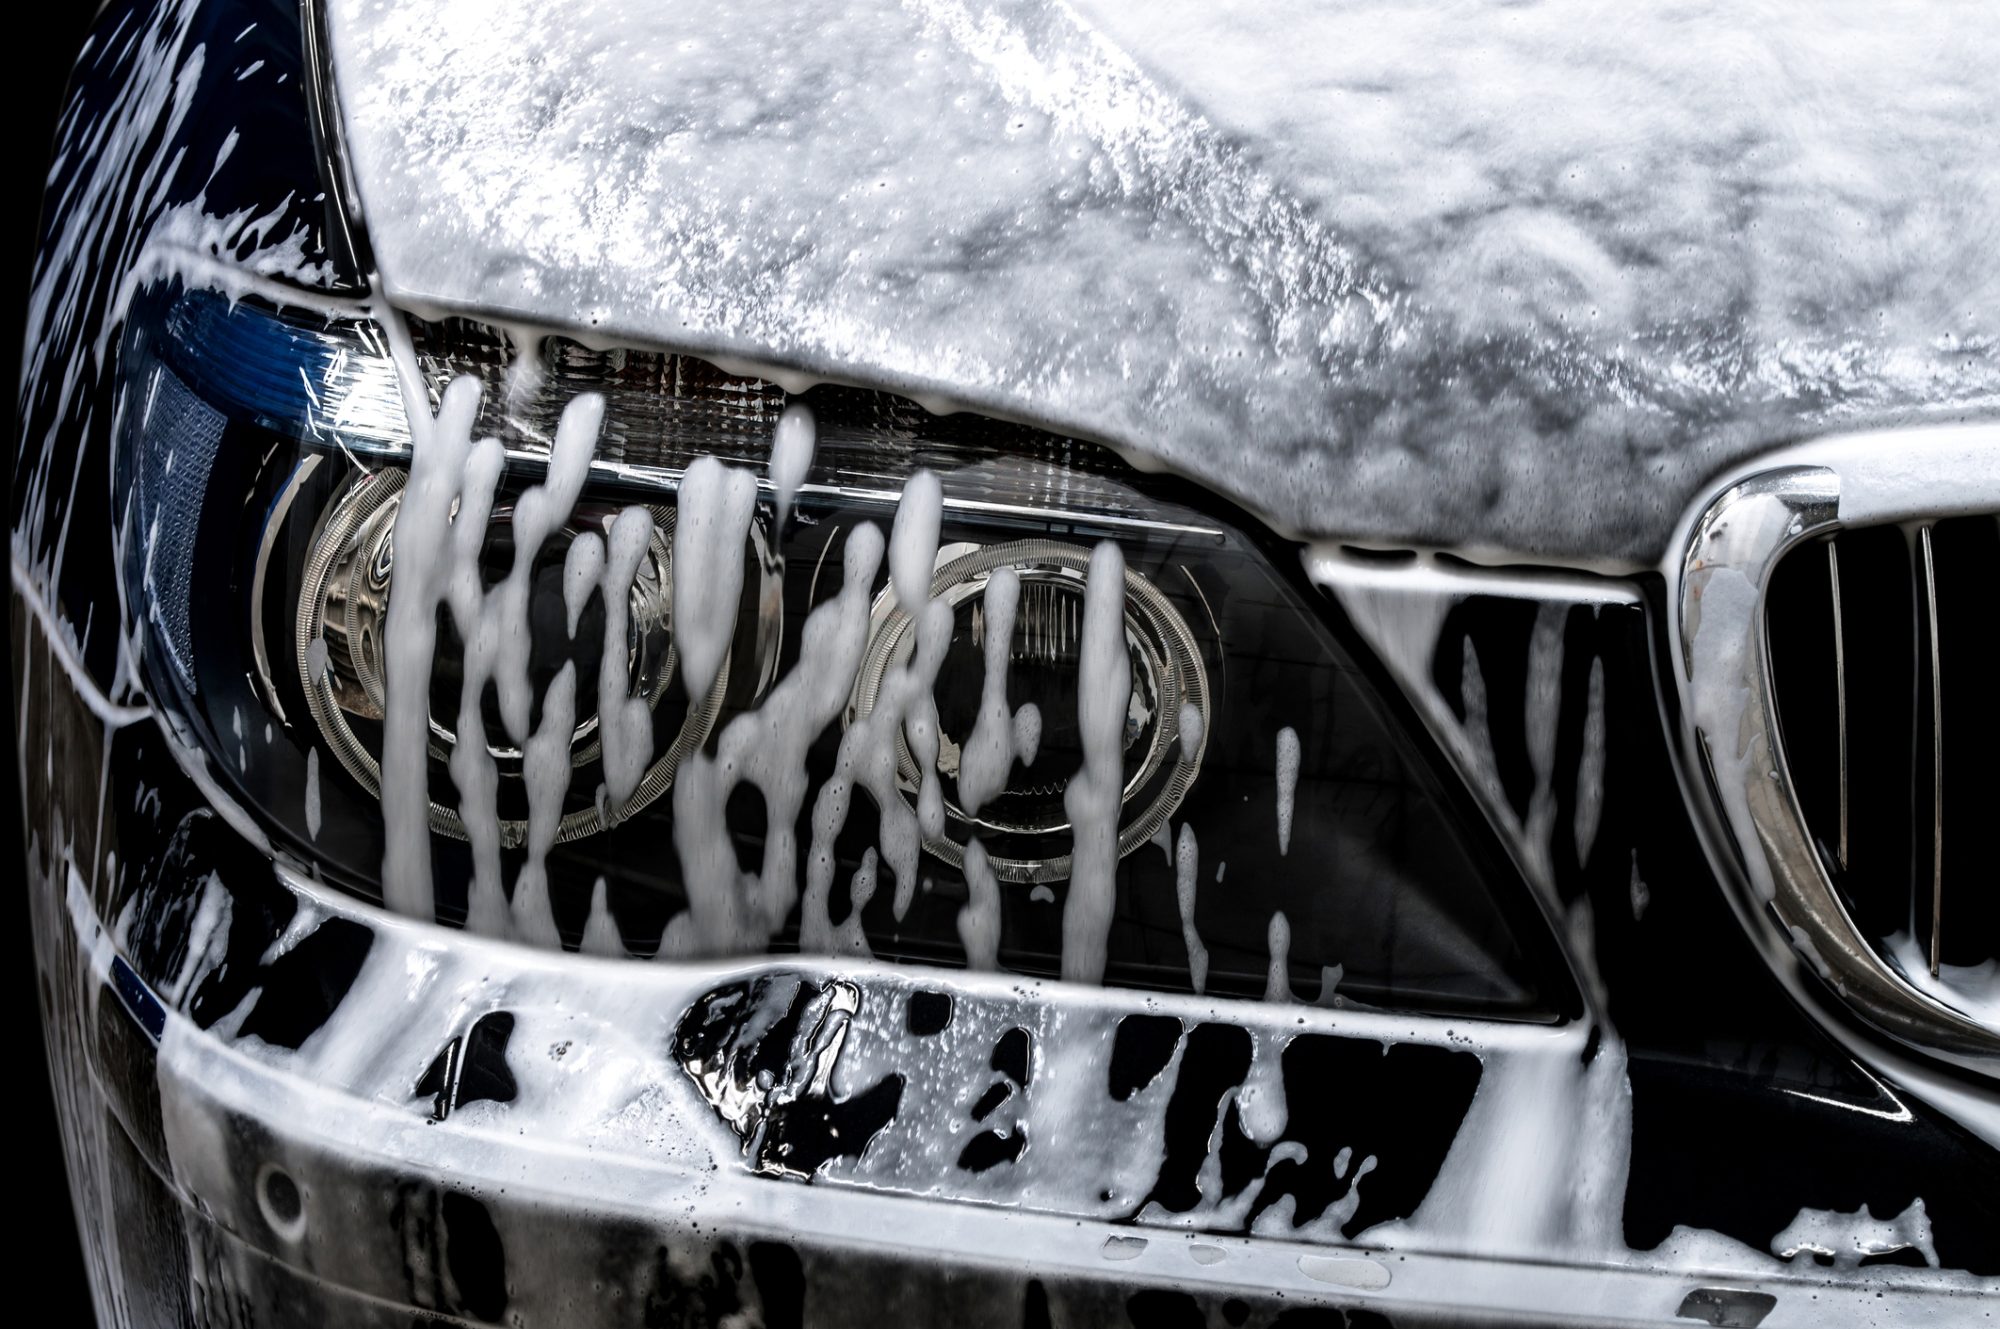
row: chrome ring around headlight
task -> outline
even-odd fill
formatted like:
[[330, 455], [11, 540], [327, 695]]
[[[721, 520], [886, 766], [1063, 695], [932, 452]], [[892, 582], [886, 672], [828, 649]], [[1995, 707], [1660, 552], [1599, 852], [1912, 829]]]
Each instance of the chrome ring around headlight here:
[[[381, 797], [380, 763], [352, 726], [350, 714], [380, 721], [385, 712], [382, 638], [393, 571], [393, 528], [407, 474], [398, 467], [385, 467], [353, 479], [330, 504], [316, 536], [301, 583], [294, 659], [309, 709], [328, 746], [343, 767], [372, 797]], [[644, 695], [649, 709], [659, 706], [678, 663], [670, 631], [673, 508], [652, 506], [653, 534], [631, 591], [632, 644], [626, 665], [648, 680]], [[728, 689], [730, 658], [725, 656], [708, 696], [688, 714], [673, 742], [649, 767], [631, 796], [621, 807], [593, 806], [568, 812], [559, 823], [556, 842], [568, 842], [620, 824], [659, 798], [671, 785], [679, 764], [709, 737]], [[584, 767], [601, 755], [594, 714], [578, 725], [573, 739], [572, 768]], [[434, 832], [462, 840], [468, 837], [458, 810], [432, 800], [429, 819]], [[457, 740], [452, 730], [432, 715], [431, 755], [444, 760]], [[527, 820], [504, 818], [499, 821], [500, 844], [509, 848], [526, 842]], [[663, 639], [649, 668], [644, 657], [649, 629]], [[491, 747], [495, 760], [519, 760], [518, 750]], [[326, 659], [315, 662], [314, 643], [322, 643]]]
[[[1128, 649], [1134, 650], [1135, 697], [1143, 686], [1153, 688], [1150, 733], [1123, 790], [1126, 806], [1143, 799], [1139, 813], [1121, 827], [1117, 848], [1121, 858], [1152, 840], [1176, 810], [1198, 774], [1212, 724], [1211, 699], [1199, 645], [1185, 619], [1166, 596], [1143, 575], [1127, 569], [1124, 582]], [[1081, 601], [1092, 549], [1047, 539], [1027, 539], [995, 546], [957, 545], [941, 551], [929, 592], [956, 611], [982, 596], [992, 572], [1012, 567], [1022, 580], [1024, 601], [1037, 584]], [[847, 713], [849, 725], [873, 710], [889, 671], [908, 662], [914, 648], [913, 620], [887, 588], [874, 601], [870, 641]], [[1069, 831], [1067, 820], [1010, 821], [987, 810], [970, 816], [949, 796], [945, 799], [948, 823], [966, 831], [1018, 836], [1055, 835]], [[1070, 869], [1069, 853], [1035, 857], [989, 856], [989, 863], [1000, 880], [1027, 883], [1067, 880]], [[922, 778], [903, 734], [897, 733], [898, 784], [912, 798]], [[955, 867], [963, 865], [964, 844], [948, 835], [924, 838], [925, 850]], [[1180, 753], [1180, 716], [1191, 705], [1202, 721], [1192, 754]], [[1057, 793], [1074, 772], [1064, 771], [1052, 786]]]

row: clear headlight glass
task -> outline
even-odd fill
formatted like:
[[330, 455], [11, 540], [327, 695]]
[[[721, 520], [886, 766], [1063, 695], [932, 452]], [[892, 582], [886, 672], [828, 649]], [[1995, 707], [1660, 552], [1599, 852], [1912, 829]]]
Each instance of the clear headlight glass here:
[[[1544, 1018], [1563, 1005], [1543, 924], [1459, 792], [1438, 783], [1410, 722], [1333, 610], [1297, 573], [1297, 554], [1207, 495], [1080, 442], [977, 417], [935, 416], [890, 395], [823, 385], [801, 395], [687, 357], [543, 339], [526, 349], [473, 322], [410, 325], [433, 408], [457, 377], [481, 384], [475, 435], [499, 439], [491, 502], [452, 507], [476, 550], [438, 604], [424, 744], [435, 917], [505, 932], [506, 915], [481, 910], [475, 879], [547, 891], [547, 942], [636, 955], [806, 949], [1051, 975], [1065, 972], [1064, 920], [1082, 852], [1110, 862], [1101, 977], [1135, 987]], [[397, 523], [413, 492], [410, 435], [382, 328], [168, 287], [139, 299], [125, 347], [121, 472], [128, 596], [156, 694], [205, 749], [217, 778], [267, 822], [275, 844], [357, 894], [383, 894], [385, 728], [391, 684], [390, 604], [412, 573], [397, 562]], [[603, 396], [603, 420], [574, 502], [548, 510], [562, 413], [586, 392]], [[462, 605], [513, 594], [516, 688], [492, 672], [495, 642], [466, 643]], [[716, 516], [681, 493], [694, 467], [723, 493], [754, 494], [739, 543], [682, 531]], [[751, 778], [810, 690], [835, 702], [803, 735], [796, 776]], [[851, 659], [828, 646], [846, 591], [863, 634]], [[715, 880], [740, 892], [728, 928], [715, 924]], [[1083, 843], [1101, 821], [1113, 856]]]

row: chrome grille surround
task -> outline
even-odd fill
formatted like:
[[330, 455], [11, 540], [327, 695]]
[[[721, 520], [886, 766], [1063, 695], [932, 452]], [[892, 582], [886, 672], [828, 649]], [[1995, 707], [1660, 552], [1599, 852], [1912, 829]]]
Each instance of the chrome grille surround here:
[[1965, 515], [2000, 508], [2000, 426], [1977, 424], [1828, 437], [1784, 450], [1728, 474], [1684, 522], [1667, 558], [1668, 620], [1683, 779], [1710, 851], [1747, 931], [1785, 984], [1812, 1009], [1827, 990], [1874, 1028], [1913, 1048], [1989, 1077], [2000, 1078], [2000, 1030], [1919, 987], [1884, 957], [1851, 918], [1809, 830], [1779, 734], [1766, 611], [1770, 577], [1785, 554], [1802, 542], [1847, 528]]

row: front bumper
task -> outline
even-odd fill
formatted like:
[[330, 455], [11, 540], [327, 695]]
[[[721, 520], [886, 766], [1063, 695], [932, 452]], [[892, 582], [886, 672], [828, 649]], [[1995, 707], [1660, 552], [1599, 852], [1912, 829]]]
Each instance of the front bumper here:
[[[1748, 1269], [1728, 1243], [1690, 1239], [1637, 1255], [1600, 1233], [1584, 1253], [1456, 1251], [1421, 1203], [1447, 1151], [1476, 1145], [1462, 1109], [1444, 1113], [1430, 1170], [1393, 1157], [1291, 1240], [1241, 1207], [1179, 1209], [1164, 1200], [1173, 1122], [1201, 1030], [1241, 1030], [1254, 1079], [1303, 1033], [1333, 1053], [1374, 1048], [1382, 1069], [1362, 1082], [1263, 1086], [1320, 1115], [1413, 1115], [1455, 1075], [1469, 1088], [1521, 1068], [1577, 1063], [1578, 1033], [1458, 1021], [1448, 1030], [1378, 1013], [1264, 1008], [811, 959], [675, 966], [540, 952], [395, 918], [325, 888], [258, 849], [253, 829], [210, 799], [158, 722], [102, 704], [18, 588], [12, 614], [37, 950], [66, 1147], [102, 1324], [713, 1324], [1631, 1324], [1718, 1323], [1707, 1307], [1768, 1307], [1761, 1324], [1977, 1322], [1979, 1285], [1916, 1269], [1901, 1284]], [[1180, 1020], [1162, 1066], [1105, 1082], [1131, 1018]], [[1338, 1229], [1357, 1217], [1376, 1231], [1351, 1242]], [[968, 1167], [977, 1140], [1001, 1161]]]

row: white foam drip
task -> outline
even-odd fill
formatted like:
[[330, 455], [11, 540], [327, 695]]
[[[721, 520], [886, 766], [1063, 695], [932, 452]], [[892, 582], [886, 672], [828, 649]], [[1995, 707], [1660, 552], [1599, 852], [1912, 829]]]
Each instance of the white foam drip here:
[[1369, 1240], [1391, 1248], [1533, 1258], [1552, 1250], [1622, 1255], [1622, 1211], [1631, 1140], [1631, 1096], [1622, 1044], [1607, 1032], [1589, 1065], [1583, 1065], [1573, 1031], [1504, 1055], [1484, 1055], [1480, 1083], [1435, 1183], [1411, 1218], [1370, 1229]]
[[673, 552], [672, 628], [684, 686], [691, 705], [700, 705], [709, 694], [730, 648], [742, 589], [744, 549], [757, 500], [757, 482], [749, 471], [730, 467], [706, 455], [687, 467], [678, 490]]
[[[1282, 1055], [1287, 1038], [1260, 1029], [1256, 1035], [1250, 1065], [1235, 1096], [1240, 1125], [1249, 1140], [1260, 1148], [1271, 1148], [1277, 1145], [1288, 1124], [1288, 1101], [1284, 1080]], [[1291, 1142], [1295, 1148], [1303, 1148], [1296, 1142]]]
[[480, 398], [477, 380], [462, 376], [448, 385], [435, 418], [411, 388], [417, 374], [413, 364], [398, 375], [404, 382], [412, 440], [410, 469], [395, 523], [397, 569], [385, 621], [385, 712], [381, 776], [385, 845], [382, 879], [384, 904], [396, 912], [428, 919], [433, 913], [429, 815], [428, 754], [431, 670], [436, 640], [436, 611], [446, 596], [453, 508], [465, 488], [472, 429]]
[[596, 531], [586, 531], [579, 534], [566, 552], [563, 579], [563, 592], [568, 636], [574, 637], [591, 592], [597, 588], [606, 562], [605, 542]]
[[1193, 763], [1201, 752], [1204, 735], [1204, 723], [1202, 711], [1193, 702], [1184, 702], [1179, 709], [1178, 718], [1180, 760], [1185, 763]]
[[1001, 927], [1001, 901], [999, 883], [980, 840], [974, 835], [965, 845], [963, 870], [970, 901], [959, 913], [957, 925], [969, 969], [990, 971], [998, 969], [998, 951]]
[[542, 722], [524, 746], [523, 773], [529, 804], [526, 856], [516, 879], [511, 911], [515, 936], [552, 949], [560, 948], [560, 936], [554, 921], [546, 871], [546, 856], [555, 843], [572, 769], [570, 745], [575, 731], [575, 665], [567, 661], [544, 692]]
[[1209, 963], [1208, 953], [1198, 934], [1195, 923], [1195, 908], [1199, 853], [1197, 840], [1191, 825], [1184, 823], [1180, 829], [1177, 852], [1174, 858], [1176, 874], [1176, 897], [1193, 989], [1196, 994], [1204, 993]]
[[579, 946], [581, 953], [619, 959], [627, 954], [620, 931], [608, 908], [608, 893], [606, 880], [600, 876], [594, 882], [590, 908]]
[[319, 771], [318, 748], [308, 748], [306, 768], [305, 815], [309, 836], [316, 841], [322, 824], [322, 810]]
[[1026, 702], [1015, 711], [1013, 744], [1017, 758], [1025, 766], [1032, 766], [1037, 758], [1042, 730], [1042, 719], [1039, 708], [1034, 702]]
[[463, 673], [455, 733], [469, 738], [453, 746], [448, 767], [460, 797], [459, 812], [472, 853], [474, 876], [468, 892], [466, 929], [484, 935], [505, 936], [510, 924], [503, 884], [497, 806], [498, 772], [487, 745], [483, 695], [493, 664], [492, 626], [484, 620], [486, 596], [477, 555], [486, 533], [494, 489], [505, 460], [498, 441], [488, 438], [475, 446], [467, 466], [466, 497], [453, 520], [447, 598], [463, 644]]
[[1215, 872], [1214, 877], [1215, 882], [1219, 884], [1223, 881], [1226, 868], [1226, 860], [1222, 861], [1218, 861]]
[[983, 594], [983, 676], [980, 708], [973, 728], [962, 748], [957, 782], [958, 802], [967, 814], [975, 815], [992, 799], [1005, 790], [1015, 757], [1015, 722], [1007, 700], [1008, 667], [1020, 590], [1018, 575], [1010, 568], [1002, 568], [990, 575]]
[[[689, 901], [688, 910], [671, 921], [659, 955], [761, 953], [796, 901], [796, 823], [807, 789], [806, 751], [847, 702], [868, 637], [869, 594], [885, 548], [878, 527], [864, 522], [848, 533], [842, 555], [843, 581], [836, 596], [811, 610], [801, 633], [800, 659], [811, 667], [793, 667], [755, 710], [735, 717], [717, 740], [714, 756], [695, 752], [682, 765], [674, 785], [674, 841]], [[750, 784], [764, 796], [768, 829], [760, 873], [742, 874], [726, 822], [726, 802], [738, 784]], [[808, 880], [824, 873], [829, 884], [834, 864], [831, 842], [820, 846], [816, 836]]]
[[788, 403], [774, 428], [769, 473], [775, 495], [775, 530], [782, 531], [798, 490], [810, 472], [816, 448], [816, 422], [811, 408], [803, 402]]
[[1265, 1001], [1277, 1003], [1289, 1003], [1294, 999], [1289, 976], [1289, 956], [1291, 933], [1288, 919], [1283, 910], [1273, 912], [1267, 931], [1268, 965]]
[[1078, 724], [1083, 755], [1081, 766], [1065, 789], [1064, 805], [1073, 829], [1071, 876], [1064, 910], [1061, 976], [1068, 981], [1101, 982], [1105, 962], [1108, 930], [1115, 901], [1115, 874], [1118, 857], [1118, 818], [1122, 803], [1124, 726], [1131, 696], [1130, 660], [1125, 639], [1125, 562], [1119, 546], [1106, 540], [1094, 547], [1087, 572], [1077, 691]]
[[[877, 810], [880, 857], [895, 878], [894, 917], [902, 920], [915, 896], [922, 840], [944, 834], [943, 788], [935, 765], [940, 741], [933, 687], [955, 626], [950, 608], [940, 599], [920, 603], [915, 619], [914, 645], [906, 662], [886, 669], [868, 713], [855, 716], [841, 738], [832, 771], [815, 796], [807, 890], [817, 898], [830, 889], [835, 839], [845, 825], [856, 786], [867, 790]], [[892, 585], [900, 558], [905, 575], [913, 566], [935, 567], [939, 490], [936, 476], [920, 470], [907, 481], [891, 533]], [[917, 809], [912, 811], [900, 790], [896, 741], [899, 732], [919, 773]], [[917, 594], [928, 592], [927, 573]]]
[[[534, 565], [547, 538], [566, 521], [584, 485], [605, 409], [599, 394], [579, 394], [566, 405], [557, 428], [544, 481], [525, 490], [515, 502], [511, 519], [513, 559], [506, 577], [491, 590], [485, 588], [479, 557], [487, 535], [494, 490], [505, 462], [500, 442], [486, 438], [473, 448], [465, 470], [465, 496], [452, 523], [447, 597], [462, 644], [460, 697], [450, 769], [460, 795], [459, 813], [473, 857], [474, 877], [468, 894], [467, 929], [502, 936], [523, 916], [520, 908], [508, 910], [501, 882], [498, 772], [487, 742], [483, 697], [490, 682], [498, 698], [503, 727], [516, 743], [527, 743], [533, 700], [528, 668], [532, 639], [530, 615]], [[546, 743], [561, 742], [563, 787], [554, 793], [557, 820], [567, 783], [569, 730]], [[540, 911], [531, 901], [525, 914], [532, 922]]]
[[509, 344], [510, 357], [505, 377], [503, 395], [508, 411], [518, 411], [531, 402], [545, 380], [546, 370], [542, 354], [543, 334], [537, 329], [523, 325], [501, 324]]
[[598, 709], [606, 801], [620, 807], [632, 796], [653, 754], [652, 714], [643, 696], [634, 695], [628, 667], [630, 592], [641, 563], [649, 551], [655, 528], [651, 512], [637, 505], [625, 507], [613, 521], [599, 584], [603, 604], [604, 626], [600, 660]]
[[1278, 844], [1282, 855], [1288, 853], [1293, 823], [1295, 795], [1301, 759], [1300, 741], [1295, 730], [1288, 726], [1278, 730], [1276, 742], [1275, 772], [1276, 784]]
[[938, 476], [927, 470], [918, 470], [906, 480], [892, 528], [889, 555], [892, 585], [899, 605], [914, 617], [929, 599], [941, 521], [942, 489]]
[[[181, 1007], [199, 982], [227, 962], [230, 926], [234, 912], [233, 898], [218, 874], [211, 872], [204, 878], [195, 910], [187, 925], [187, 933], [175, 973], [161, 985], [159, 994], [169, 1006]], [[132, 945], [133, 908], [129, 902], [117, 921], [114, 933], [121, 947], [128, 948]]]
[[831, 875], [810, 879], [801, 902], [800, 952], [867, 957], [873, 954], [866, 936], [862, 910], [872, 900], [876, 887], [878, 860], [875, 849], [866, 849], [849, 884], [849, 913], [838, 926], [831, 922], [829, 910]]
[[[906, 664], [887, 670], [871, 711], [856, 718], [842, 736], [833, 770], [816, 795], [812, 817], [813, 855], [809, 873], [831, 870], [834, 840], [847, 820], [855, 787], [865, 788], [877, 808], [880, 855], [895, 878], [894, 914], [900, 921], [914, 897], [922, 839], [931, 832], [926, 814], [935, 805], [938, 833], [942, 832], [942, 798], [935, 766], [936, 734], [932, 690], [955, 626], [950, 609], [941, 600], [931, 602], [917, 618], [915, 646]], [[901, 730], [921, 773], [918, 810], [913, 812], [900, 791], [895, 738]], [[919, 743], [917, 719], [926, 710], [929, 714], [928, 744]]]
[[1322, 965], [1320, 992], [1315, 1004], [1324, 1007], [1340, 1008], [1348, 1004], [1346, 999], [1337, 992], [1338, 984], [1344, 979], [1344, 964]]
[[851, 879], [849, 888], [850, 908], [848, 916], [835, 929], [835, 953], [866, 958], [872, 954], [866, 935], [862, 911], [874, 896], [877, 880], [878, 859], [873, 848], [866, 850]]
[[532, 640], [529, 613], [535, 563], [546, 539], [568, 519], [587, 477], [606, 408], [602, 395], [583, 392], [566, 403], [553, 440], [547, 472], [543, 482], [524, 491], [515, 502], [512, 518], [513, 562], [504, 581], [485, 597], [482, 628], [490, 634], [494, 678], [503, 726], [516, 744], [527, 740], [533, 700], [528, 665]]

